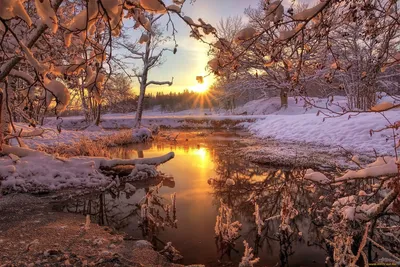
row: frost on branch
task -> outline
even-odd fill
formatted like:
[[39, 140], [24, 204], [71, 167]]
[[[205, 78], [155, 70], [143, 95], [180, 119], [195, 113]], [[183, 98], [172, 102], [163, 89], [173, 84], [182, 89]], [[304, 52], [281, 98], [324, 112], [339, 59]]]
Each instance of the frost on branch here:
[[[141, 208], [140, 212], [141, 216], [140, 227], [142, 227], [145, 233], [153, 231], [157, 231], [159, 228], [163, 228], [167, 226], [175, 228], [177, 227], [176, 210], [175, 204], [174, 202], [170, 204], [166, 203], [166, 199], [159, 195], [159, 191], [163, 185], [163, 181], [157, 185], [149, 189], [147, 193], [138, 204]], [[172, 204], [172, 210], [170, 209]]]
[[217, 58], [215, 58], [213, 59], [208, 62], [208, 66], [214, 73], [218, 73], [221, 68], [223, 67], [223, 63], [221, 59]]
[[118, 36], [119, 34], [119, 25], [120, 23], [123, 10], [122, 0], [102, 0], [102, 4], [107, 15], [103, 15], [103, 20], [104, 18], [106, 22], [109, 19], [112, 32], [113, 32], [114, 36]]
[[87, 68], [87, 75], [86, 80], [84, 86], [87, 88], [90, 93], [92, 93], [97, 103], [101, 103], [101, 96], [103, 87], [106, 79], [106, 75], [103, 73], [94, 73], [91, 67], [89, 65]]
[[189, 24], [189, 25], [196, 26], [196, 24], [191, 17], [187, 16], [186, 16], [183, 18], [185, 22]]
[[217, 215], [215, 229], [215, 233], [218, 239], [222, 242], [228, 244], [232, 244], [239, 236], [239, 231], [242, 225], [239, 221], [236, 221], [232, 222], [232, 211], [226, 204], [225, 205], [221, 199], [220, 201], [221, 205], [219, 209], [219, 215]]
[[288, 191], [289, 190], [284, 190], [282, 193], [281, 208], [280, 215], [281, 219], [280, 230], [285, 232], [292, 233], [293, 231], [290, 225], [292, 220], [298, 215], [298, 211], [295, 207], [295, 203], [293, 199], [293, 198]]
[[280, 31], [279, 40], [283, 40], [282, 41], [290, 39], [298, 33], [303, 28], [304, 24], [303, 23], [299, 23], [294, 29], [285, 31]]
[[257, 205], [259, 204], [255, 203], [255, 212], [253, 214], [255, 217], [255, 221], [257, 228], [257, 234], [260, 236], [262, 232], [262, 228], [264, 224], [263, 220], [261, 219], [259, 206]]
[[250, 247], [246, 240], [243, 241], [243, 242], [245, 250], [242, 258], [240, 264], [239, 262], [239, 267], [253, 267], [254, 265], [254, 264], [258, 263], [260, 259], [259, 258], [255, 258], [253, 252], [253, 248]]

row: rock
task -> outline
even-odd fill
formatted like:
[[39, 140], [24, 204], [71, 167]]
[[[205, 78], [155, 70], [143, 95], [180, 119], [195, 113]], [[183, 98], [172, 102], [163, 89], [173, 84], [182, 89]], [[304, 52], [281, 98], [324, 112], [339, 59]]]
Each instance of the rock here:
[[137, 248], [148, 248], [153, 249], [153, 245], [149, 242], [145, 240], [140, 240], [135, 242], [134, 243], [134, 247]]

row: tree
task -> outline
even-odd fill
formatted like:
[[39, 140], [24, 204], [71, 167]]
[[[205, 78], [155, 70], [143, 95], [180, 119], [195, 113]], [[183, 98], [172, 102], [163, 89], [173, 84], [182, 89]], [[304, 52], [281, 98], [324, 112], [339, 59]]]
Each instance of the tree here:
[[163, 31], [157, 23], [159, 17], [150, 16], [148, 16], [149, 24], [151, 26], [151, 30], [144, 30], [139, 40], [134, 43], [131, 42], [130, 38], [126, 38], [120, 45], [127, 50], [129, 54], [123, 58], [126, 60], [138, 60], [141, 62], [139, 67], [136, 66], [133, 70], [134, 75], [131, 76], [137, 79], [140, 87], [140, 91], [139, 95], [134, 128], [141, 128], [141, 121], [144, 107], [144, 103], [147, 87], [153, 85], [165, 85], [172, 86], [173, 82], [173, 77], [171, 81], [154, 81], [149, 78], [151, 70], [155, 68], [160, 67], [163, 63], [163, 54], [166, 52], [176, 53], [176, 46], [174, 49], [160, 48], [169, 40], [163, 36]]
[[132, 83], [130, 77], [123, 73], [113, 73], [110, 78], [107, 84], [106, 84], [103, 96], [103, 108], [105, 108], [109, 111], [121, 113], [129, 112], [133, 112], [136, 107], [136, 99], [135, 101], [136, 96], [132, 89]]

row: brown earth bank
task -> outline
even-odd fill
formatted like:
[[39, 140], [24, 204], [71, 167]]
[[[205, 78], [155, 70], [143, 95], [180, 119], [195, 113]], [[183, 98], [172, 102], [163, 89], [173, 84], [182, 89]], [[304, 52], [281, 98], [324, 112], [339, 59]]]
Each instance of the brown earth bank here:
[[60, 212], [53, 209], [55, 200], [71, 197], [71, 192], [58, 192], [57, 194], [46, 196], [38, 196], [27, 194], [12, 194], [0, 197], [0, 266], [102, 266], [155, 266], [180, 267], [184, 265], [171, 263], [166, 257], [155, 251], [149, 242], [125, 236], [108, 227], [103, 227], [90, 222], [82, 215]]

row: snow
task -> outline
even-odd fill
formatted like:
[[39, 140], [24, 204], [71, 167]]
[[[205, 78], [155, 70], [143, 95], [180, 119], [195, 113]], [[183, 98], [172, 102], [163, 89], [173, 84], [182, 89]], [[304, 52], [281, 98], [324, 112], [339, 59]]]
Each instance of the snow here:
[[322, 2], [312, 8], [306, 9], [294, 15], [293, 18], [295, 20], [307, 20], [313, 17], [319, 12], [321, 11], [321, 9], [327, 4], [324, 2]]
[[245, 28], [240, 31], [235, 35], [234, 40], [235, 43], [241, 43], [241, 42], [249, 40], [253, 38], [257, 33], [255, 29], [251, 27], [246, 27], [248, 28]]
[[152, 138], [152, 132], [150, 129], [143, 127], [139, 129], [133, 129], [132, 136], [134, 142], [137, 143], [144, 143], [150, 141]]
[[393, 103], [389, 102], [385, 102], [387, 101], [383, 102], [382, 102], [376, 105], [371, 108], [371, 111], [377, 111], [375, 112], [383, 111], [387, 110], [393, 107], [394, 105]]
[[47, 108], [49, 105], [54, 97], [57, 103], [56, 106], [57, 115], [64, 111], [69, 103], [70, 99], [70, 94], [67, 87], [62, 83], [60, 81], [54, 80], [48, 81], [50, 80], [45, 79], [45, 85], [46, 89], [50, 92], [46, 92], [46, 100]]
[[[10, 173], [6, 174], [2, 170], [0, 175], [3, 179], [0, 186], [4, 189], [11, 189], [15, 191], [57, 190], [64, 188], [98, 187], [105, 184], [110, 179], [101, 174], [94, 168], [95, 166], [94, 162], [80, 160], [71, 162], [65, 162], [61, 160], [56, 161], [49, 158], [48, 155], [38, 153], [20, 159], [14, 167], [12, 161], [12, 160], [6, 157], [0, 158], [0, 165], [9, 167], [13, 166], [15, 169]], [[49, 164], [50, 159], [52, 163]]]
[[[65, 144], [72, 144], [78, 141], [83, 138], [93, 139], [91, 140], [97, 139], [103, 136], [114, 134], [116, 132], [110, 131], [102, 131], [98, 130], [92, 131], [97, 126], [92, 126], [83, 131], [72, 130], [68, 130], [62, 129], [60, 133], [56, 130], [57, 123], [60, 123], [60, 121], [55, 120], [50, 123], [42, 127], [37, 127], [35, 130], [25, 124], [21, 123], [15, 123], [18, 133], [22, 128], [22, 135], [27, 134], [32, 131], [38, 132], [43, 130], [43, 135], [30, 138], [24, 138], [23, 141], [28, 147], [35, 148], [39, 146], [51, 146]], [[12, 139], [12, 144], [17, 146], [17, 141], [14, 139]]]
[[325, 175], [319, 172], [315, 172], [311, 169], [308, 169], [304, 177], [305, 179], [309, 180], [323, 184], [329, 183], [330, 181]]
[[370, 164], [365, 168], [357, 171], [350, 170], [344, 175], [336, 179], [335, 178], [335, 182], [339, 182], [355, 178], [360, 178], [375, 177], [384, 175], [397, 174], [398, 172], [398, 167], [395, 158], [388, 157], [382, 158], [384, 157], [378, 157], [378, 158], [374, 163]]
[[37, 12], [43, 23], [44, 23], [51, 29], [53, 33], [56, 33], [58, 28], [58, 20], [49, 0], [35, 0], [35, 5]]
[[12, 19], [14, 17], [18, 17], [22, 18], [30, 27], [32, 24], [32, 22], [29, 16], [24, 7], [23, 2], [25, 1], [17, 0], [2, 0], [4, 1], [0, 1], [1, 5], [0, 12], [0, 17], [6, 20]]
[[[148, 126], [148, 127], [156, 125], [166, 128], [181, 128], [208, 129], [215, 128], [238, 129], [243, 129], [243, 123], [265, 118], [263, 115], [248, 115], [244, 116], [236, 115], [228, 115], [223, 111], [218, 112], [214, 111], [199, 109], [192, 110], [188, 110], [172, 113], [162, 113], [159, 111], [145, 111], [142, 120], [142, 124]], [[115, 113], [111, 114], [104, 114], [101, 118], [101, 127], [108, 130], [131, 129], [135, 122], [135, 113]], [[69, 117], [64, 117], [62, 126], [68, 129], [75, 129], [79, 125], [83, 126], [83, 116], [73, 116]], [[48, 118], [45, 124], [53, 125], [56, 118]]]
[[[219, 128], [228, 129], [247, 129], [255, 136], [262, 139], [273, 139], [279, 142], [296, 143], [304, 143], [323, 148], [330, 152], [346, 149], [356, 154], [367, 154], [371, 157], [375, 155], [374, 149], [380, 155], [393, 155], [393, 140], [385, 137], [391, 135], [391, 131], [385, 130], [371, 135], [369, 131], [383, 128], [388, 124], [381, 114], [372, 112], [360, 114], [352, 117], [346, 116], [324, 119], [322, 115], [317, 116], [318, 109], [307, 104], [301, 99], [289, 98], [288, 108], [280, 109], [280, 97], [274, 97], [269, 99], [262, 99], [249, 102], [243, 106], [236, 108], [232, 113], [225, 110], [196, 109], [170, 113], [163, 113], [156, 109], [145, 111], [142, 123], [149, 128], [155, 125], [166, 128], [182, 128], [205, 129]], [[103, 114], [101, 121], [101, 129], [131, 129], [135, 119], [135, 113], [117, 114]], [[78, 116], [63, 118], [63, 129], [76, 129], [76, 125], [81, 125], [84, 117]], [[392, 122], [397, 121], [400, 114], [399, 110], [385, 111], [385, 116]], [[327, 99], [312, 98], [312, 102], [319, 106], [324, 106], [330, 103]], [[335, 96], [333, 102], [342, 106], [346, 105], [346, 98]], [[51, 118], [46, 121], [50, 125], [55, 125], [55, 118]], [[340, 111], [339, 106], [331, 105], [330, 108], [335, 111]], [[358, 163], [358, 155], [353, 158]], [[384, 96], [381, 101], [387, 102]]]
[[[270, 114], [263, 120], [258, 120], [253, 124], [248, 125], [248, 129], [259, 138], [271, 138], [279, 141], [312, 143], [324, 146], [342, 147], [348, 150], [358, 152], [366, 152], [373, 153], [374, 148], [378, 154], [394, 154], [392, 138], [387, 140], [384, 135], [391, 136], [391, 130], [386, 130], [371, 135], [370, 131], [384, 128], [388, 124], [381, 114], [377, 113], [362, 113], [350, 118], [348, 115], [335, 118], [329, 118], [324, 121], [323, 117], [317, 115], [318, 108], [306, 108], [304, 102], [299, 101], [297, 105], [292, 97], [289, 102], [289, 107], [285, 110], [276, 110], [279, 102], [271, 100], [264, 101], [259, 99], [253, 103], [249, 103], [240, 110], [249, 114], [255, 114], [259, 113]], [[400, 114], [397, 110], [385, 112], [385, 116], [392, 122], [396, 122]], [[316, 103], [322, 105], [327, 101], [322, 99]], [[343, 104], [343, 99], [337, 98], [337, 102]], [[268, 103], [272, 105], [265, 105]]]
[[140, 5], [147, 11], [151, 13], [162, 14], [166, 13], [167, 10], [166, 9], [164, 4], [158, 0], [140, 0]]
[[49, 70], [47, 66], [39, 62], [34, 56], [31, 50], [21, 42], [19, 42], [20, 47], [21, 47], [24, 52], [26, 58], [29, 63], [34, 67], [37, 72], [42, 74], [43, 73]]
[[172, 11], [178, 13], [182, 12], [181, 11], [181, 7], [176, 5], [169, 5], [167, 8], [167, 10]]
[[[363, 113], [349, 119], [344, 116], [323, 121], [322, 117], [317, 116], [317, 108], [308, 108], [303, 101], [297, 101], [293, 98], [289, 98], [289, 107], [283, 110], [279, 108], [279, 97], [266, 100], [259, 100], [253, 101], [235, 110], [232, 114], [223, 110], [194, 110], [171, 113], [161, 113], [157, 111], [146, 111], [143, 123], [150, 127], [136, 130], [132, 133], [135, 137], [144, 136], [151, 136], [151, 126], [158, 125], [169, 127], [213, 128], [220, 126], [227, 129], [244, 127], [260, 138], [273, 139], [284, 142], [308, 143], [318, 147], [340, 147], [361, 153], [370, 152], [374, 149], [381, 154], [389, 154], [393, 151], [391, 139], [388, 143], [382, 134], [391, 134], [383, 131], [378, 134], [370, 135], [370, 130], [384, 128], [387, 122], [377, 113]], [[77, 187], [98, 186], [110, 181], [95, 171], [101, 166], [112, 166], [120, 164], [127, 164], [129, 160], [107, 160], [103, 158], [76, 158], [73, 163], [66, 163], [62, 159], [50, 158], [39, 153], [21, 157], [0, 157], [0, 176], [6, 179], [2, 183], [2, 187], [25, 191], [34, 188], [46, 188], [52, 190], [68, 187]], [[16, 123], [17, 133], [22, 129], [21, 135], [25, 136], [24, 141], [29, 147], [34, 148], [45, 145], [70, 144], [78, 141], [82, 138], [96, 139], [116, 132], [102, 129], [111, 129], [130, 128], [134, 125], [135, 113], [127, 114], [107, 114], [102, 117], [101, 126], [92, 126], [84, 128], [83, 117], [69, 117], [61, 119], [48, 119], [43, 127], [33, 129], [22, 123]], [[362, 169], [349, 171], [341, 177], [336, 178], [333, 182], [342, 182], [346, 180], [374, 176], [388, 175], [397, 173], [397, 166], [395, 158], [387, 156], [378, 158], [375, 162]], [[150, 162], [146, 159], [136, 161], [131, 177], [135, 179], [139, 177], [152, 177], [158, 174], [155, 168], [145, 164], [156, 165], [173, 158], [173, 154], [167, 154]], [[304, 178], [316, 182], [324, 184], [332, 182], [324, 174], [308, 169]], [[385, 111], [385, 115], [389, 120], [394, 121], [399, 117], [399, 110]], [[326, 99], [313, 99], [318, 104], [328, 103]], [[234, 185], [234, 180], [228, 179], [225, 185], [230, 186]], [[336, 102], [345, 103], [345, 98], [336, 97]], [[46, 164], [48, 160], [56, 161], [52, 165]], [[17, 145], [16, 140], [12, 138], [12, 145]], [[359, 163], [358, 155], [352, 158]], [[351, 219], [351, 213], [348, 209], [347, 216]], [[258, 146], [257, 150], [265, 149]], [[77, 170], [71, 171], [71, 166]], [[234, 115], [239, 113], [248, 115]], [[365, 194], [361, 192], [360, 196]]]

